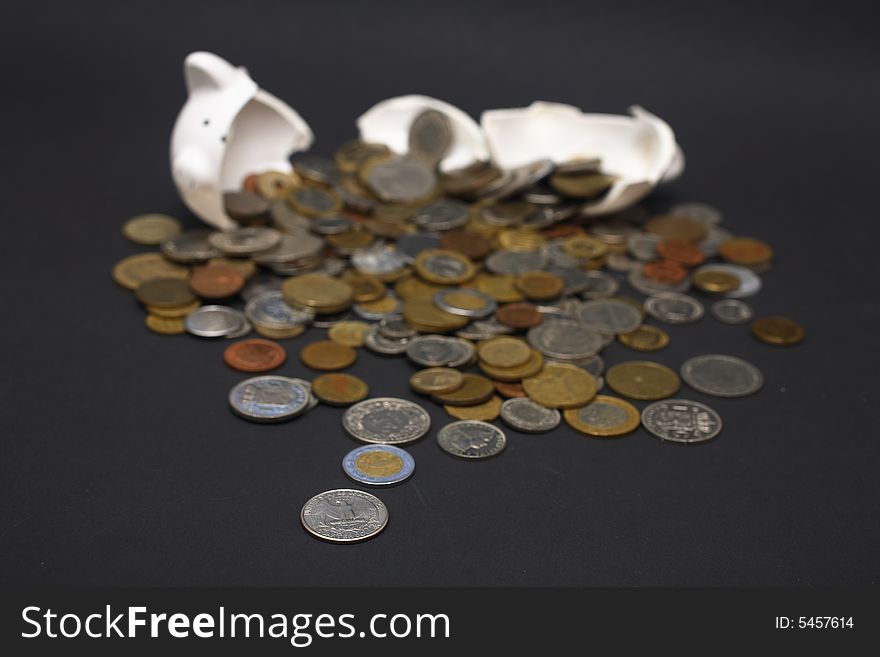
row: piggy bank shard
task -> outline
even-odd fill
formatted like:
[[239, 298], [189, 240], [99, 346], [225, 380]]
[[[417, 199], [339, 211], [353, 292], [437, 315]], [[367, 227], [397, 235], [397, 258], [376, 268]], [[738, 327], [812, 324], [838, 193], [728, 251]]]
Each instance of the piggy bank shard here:
[[209, 52], [193, 52], [184, 61], [184, 73], [188, 97], [176, 121], [171, 138], [170, 154], [173, 179], [184, 202], [196, 215], [215, 228], [222, 230], [234, 228], [236, 224], [224, 211], [223, 192], [240, 189], [244, 178], [249, 174], [272, 170], [287, 172], [291, 170], [289, 159], [290, 152], [308, 149], [313, 140], [313, 134], [308, 125], [296, 111], [274, 96], [259, 88], [243, 67], [235, 67], [225, 60]]

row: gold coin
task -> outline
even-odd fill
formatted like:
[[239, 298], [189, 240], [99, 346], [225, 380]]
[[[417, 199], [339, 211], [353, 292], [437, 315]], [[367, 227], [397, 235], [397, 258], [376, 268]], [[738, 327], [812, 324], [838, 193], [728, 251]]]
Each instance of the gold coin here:
[[516, 277], [509, 275], [498, 275], [485, 273], [481, 273], [474, 280], [474, 284], [477, 289], [487, 294], [496, 301], [502, 303], [509, 303], [522, 301], [526, 298], [516, 287]]
[[529, 300], [548, 300], [558, 297], [562, 292], [564, 288], [564, 281], [558, 276], [549, 272], [539, 271], [525, 272], [515, 278], [515, 287], [526, 296]]
[[577, 198], [593, 198], [609, 189], [617, 179], [616, 176], [592, 172], [576, 173], [566, 173], [556, 172], [550, 176], [548, 182], [553, 189], [565, 196]]
[[491, 367], [502, 368], [513, 368], [524, 365], [530, 359], [532, 350], [525, 341], [513, 337], [499, 336], [480, 343], [477, 349], [477, 353], [480, 360]]
[[342, 145], [337, 151], [334, 158], [337, 166], [343, 173], [356, 173], [366, 160], [372, 157], [384, 155], [390, 155], [390, 151], [388, 147], [383, 144], [379, 144], [364, 142], [357, 140], [353, 140]]
[[497, 419], [500, 413], [502, 402], [500, 396], [494, 395], [488, 401], [470, 406], [458, 406], [446, 404], [444, 408], [449, 415], [460, 420], [468, 420], [491, 421]]
[[650, 325], [643, 325], [631, 332], [617, 335], [617, 338], [622, 344], [634, 350], [644, 352], [652, 352], [662, 349], [668, 345], [670, 340], [668, 335], [663, 329]]
[[145, 321], [147, 328], [153, 332], [165, 335], [173, 335], [185, 333], [185, 326], [184, 319], [180, 317], [162, 317], [152, 314], [147, 314]]
[[350, 347], [363, 347], [365, 334], [370, 330], [372, 325], [366, 322], [353, 320], [338, 322], [328, 329], [328, 337], [334, 342]]
[[522, 384], [530, 399], [548, 408], [572, 408], [582, 406], [589, 402], [595, 395], [597, 391], [597, 383], [596, 378], [584, 370], [574, 365], [553, 362], [546, 364], [540, 373], [534, 376], [523, 379]]
[[410, 378], [410, 385], [417, 392], [423, 394], [432, 394], [436, 393], [441, 394], [451, 392], [458, 389], [462, 386], [464, 381], [463, 374], [458, 370], [452, 368], [440, 367], [432, 367], [415, 372]]
[[143, 245], [158, 245], [182, 231], [181, 223], [175, 218], [164, 214], [152, 213], [137, 216], [130, 219], [123, 225], [122, 231], [124, 236], [131, 241]]
[[342, 274], [341, 279], [350, 285], [353, 290], [353, 298], [354, 302], [359, 303], [378, 300], [386, 295], [386, 287], [376, 276], [355, 271], [356, 270], [347, 270]]
[[544, 366], [544, 359], [542, 354], [533, 348], [528, 361], [522, 365], [510, 368], [500, 368], [491, 366], [483, 362], [479, 362], [480, 369], [486, 374], [494, 379], [504, 382], [515, 382], [538, 374]]
[[481, 311], [487, 308], [489, 304], [486, 299], [466, 289], [451, 290], [443, 295], [443, 304], [459, 309], [470, 311]]
[[349, 366], [355, 362], [357, 355], [353, 348], [330, 341], [318, 341], [306, 345], [300, 352], [300, 358], [305, 365], [315, 370], [338, 370]]
[[686, 216], [668, 214], [654, 217], [645, 223], [644, 230], [670, 240], [676, 240], [692, 242], [698, 242], [705, 237], [706, 229], [704, 225]]
[[164, 308], [160, 307], [147, 305], [146, 309], [150, 314], [165, 318], [184, 318], [191, 313], [198, 309], [201, 305], [200, 300], [195, 300], [188, 304]]
[[404, 302], [402, 313], [403, 318], [410, 324], [433, 328], [437, 332], [445, 332], [462, 328], [469, 322], [469, 318], [448, 313], [438, 308], [430, 298], [410, 298]]
[[287, 196], [290, 191], [302, 182], [298, 175], [293, 172], [287, 173], [276, 171], [268, 171], [258, 175], [255, 180], [256, 192], [265, 199], [278, 199]]
[[289, 328], [280, 329], [254, 324], [254, 329], [256, 333], [264, 337], [278, 340], [283, 339], [289, 339], [294, 338], [302, 334], [305, 330], [305, 325], [302, 324], [293, 326]]
[[386, 478], [394, 475], [400, 472], [404, 467], [403, 459], [399, 456], [385, 449], [377, 448], [363, 452], [356, 458], [355, 465], [358, 470], [370, 477], [377, 478]]
[[601, 241], [592, 237], [585, 235], [576, 235], [566, 239], [561, 243], [561, 247], [564, 253], [581, 262], [588, 261], [603, 257], [607, 254], [609, 249], [608, 245]]
[[477, 269], [473, 262], [465, 255], [456, 251], [441, 249], [430, 249], [420, 252], [414, 263], [415, 271], [424, 279], [430, 282], [443, 285], [457, 285], [465, 282], [474, 277]]
[[609, 387], [616, 392], [632, 399], [643, 400], [656, 400], [670, 397], [680, 388], [680, 380], [678, 374], [670, 368], [655, 362], [647, 361], [629, 361], [612, 366], [605, 374], [605, 380]]
[[136, 298], [146, 306], [170, 308], [191, 304], [196, 298], [186, 281], [176, 278], [155, 278], [141, 283], [135, 291]]
[[434, 393], [431, 398], [437, 402], [442, 404], [456, 406], [470, 406], [483, 403], [491, 398], [494, 394], [494, 386], [490, 380], [482, 376], [473, 374], [465, 373], [463, 376], [462, 386], [456, 390], [444, 393]]
[[545, 241], [546, 238], [540, 233], [533, 229], [521, 227], [519, 228], [501, 230], [496, 236], [495, 240], [498, 248], [511, 251], [520, 252], [531, 252], [539, 250]]
[[387, 295], [382, 298], [367, 302], [359, 303], [358, 305], [360, 309], [368, 313], [375, 314], [390, 314], [399, 312], [400, 302], [395, 296]]
[[321, 312], [330, 312], [337, 307], [341, 310], [349, 306], [353, 298], [353, 290], [351, 285], [339, 279], [322, 274], [306, 274], [286, 279], [282, 285], [282, 292], [286, 301], [296, 306], [311, 308]]
[[416, 204], [379, 203], [373, 210], [373, 216], [377, 219], [398, 224], [406, 223], [413, 218], [421, 206]]
[[788, 318], [776, 316], [757, 319], [751, 326], [751, 331], [754, 336], [763, 342], [770, 344], [782, 346], [789, 346], [799, 343], [804, 340], [806, 334], [804, 328], [799, 324]]
[[582, 407], [565, 410], [563, 415], [566, 422], [574, 429], [582, 433], [593, 436], [606, 437], [617, 436], [632, 432], [640, 425], [640, 412], [631, 404], [621, 399], [604, 395], [597, 395], [590, 403]]
[[369, 246], [375, 239], [374, 234], [366, 230], [357, 228], [340, 233], [325, 236], [326, 241], [339, 251], [349, 252]]
[[446, 289], [446, 286], [437, 285], [427, 282], [414, 275], [409, 275], [396, 283], [394, 287], [395, 292], [400, 299], [407, 300], [414, 297], [432, 298], [436, 292]]
[[151, 279], [160, 278], [177, 278], [183, 280], [187, 280], [189, 276], [189, 268], [167, 260], [159, 253], [151, 252], [130, 256], [118, 262], [114, 267], [112, 274], [114, 281], [125, 288], [135, 290], [141, 283]]
[[711, 293], [724, 293], [736, 290], [740, 287], [741, 283], [740, 278], [730, 272], [710, 269], [703, 269], [694, 273], [691, 280], [693, 285], [700, 290]]
[[257, 272], [257, 266], [255, 262], [248, 258], [229, 258], [221, 257], [211, 259], [207, 261], [207, 265], [216, 265], [220, 264], [230, 266], [236, 269], [242, 276], [246, 280], [252, 277]]
[[346, 406], [366, 398], [369, 392], [369, 387], [363, 380], [350, 374], [342, 373], [328, 373], [316, 377], [312, 382], [312, 391], [319, 400], [327, 404], [337, 406]]

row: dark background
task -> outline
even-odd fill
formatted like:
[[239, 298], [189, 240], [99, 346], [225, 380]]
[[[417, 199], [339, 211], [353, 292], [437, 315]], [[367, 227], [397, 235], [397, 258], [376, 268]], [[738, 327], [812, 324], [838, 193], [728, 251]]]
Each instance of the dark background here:
[[[820, 13], [797, 4], [544, 2], [345, 3], [322, 2], [94, 3], [5, 4], [0, 29], [4, 76], [2, 203], [3, 366], [0, 370], [0, 548], [4, 584], [147, 585], [861, 585], [878, 583], [878, 460], [877, 101], [878, 44], [868, 9], [836, 2]], [[704, 200], [723, 209], [728, 230], [767, 239], [778, 253], [762, 294], [752, 300], [758, 314], [788, 314], [808, 327], [806, 343], [784, 350], [755, 342], [744, 327], [724, 326], [708, 316], [697, 326], [671, 327], [672, 345], [655, 358], [674, 367], [692, 355], [716, 351], [745, 357], [764, 370], [766, 387], [752, 399], [720, 400], [683, 389], [681, 395], [709, 403], [723, 415], [725, 428], [718, 440], [692, 448], [661, 443], [642, 430], [616, 441], [589, 439], [563, 427], [551, 434], [527, 437], [508, 430], [509, 448], [500, 458], [475, 464], [449, 458], [428, 438], [410, 447], [418, 468], [411, 482], [379, 493], [391, 510], [391, 523], [378, 539], [355, 546], [328, 545], [308, 537], [297, 519], [303, 502], [318, 491], [349, 485], [339, 461], [356, 443], [342, 433], [340, 410], [322, 406], [289, 424], [251, 425], [229, 413], [226, 392], [245, 375], [228, 370], [220, 358], [226, 343], [153, 335], [143, 327], [144, 312], [109, 276], [114, 262], [141, 249], [120, 236], [122, 222], [142, 212], [169, 212], [195, 224], [177, 197], [168, 171], [168, 139], [184, 95], [182, 57], [199, 48], [247, 66], [259, 84], [297, 108], [318, 135], [313, 151], [327, 153], [355, 134], [354, 118], [383, 97], [419, 92], [443, 98], [470, 113], [550, 99], [617, 114], [636, 102], [670, 122], [688, 158], [684, 176], [650, 201], [658, 209], [683, 200]], [[407, 360], [386, 360], [362, 350], [352, 372], [368, 380], [375, 395], [409, 396]], [[290, 342], [283, 374], [312, 378], [296, 357], [300, 346], [324, 333], [316, 330]], [[638, 356], [615, 344], [604, 352], [609, 365]], [[440, 406], [424, 402], [438, 427], [447, 420]]]

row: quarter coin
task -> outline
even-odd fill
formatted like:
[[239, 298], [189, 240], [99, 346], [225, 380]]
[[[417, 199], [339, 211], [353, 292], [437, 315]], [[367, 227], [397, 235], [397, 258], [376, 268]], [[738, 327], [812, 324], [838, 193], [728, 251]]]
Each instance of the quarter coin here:
[[503, 402], [500, 411], [501, 418], [507, 425], [516, 430], [525, 433], [544, 433], [552, 430], [559, 425], [561, 416], [558, 410], [548, 408], [525, 397], [513, 397]]
[[462, 458], [471, 459], [478, 459], [487, 458], [498, 454], [506, 447], [506, 437], [503, 431], [486, 422], [473, 420], [464, 420], [453, 422], [440, 429], [437, 436], [438, 445], [449, 454]]
[[389, 486], [401, 483], [407, 479], [413, 474], [415, 467], [415, 462], [412, 456], [403, 449], [390, 445], [367, 445], [353, 449], [345, 456], [342, 463], [343, 470], [347, 476], [358, 483], [376, 486]]
[[363, 380], [350, 374], [340, 373], [327, 373], [316, 377], [312, 382], [312, 391], [319, 400], [329, 405], [338, 406], [347, 406], [365, 399], [369, 392], [369, 387]]
[[722, 397], [739, 397], [752, 394], [760, 390], [763, 384], [763, 376], [759, 369], [746, 361], [736, 357], [725, 355], [711, 354], [698, 356], [685, 361], [682, 365], [680, 371], [682, 379], [691, 387], [706, 394]]
[[629, 361], [612, 366], [606, 373], [605, 378], [608, 386], [617, 393], [632, 399], [643, 400], [652, 400], [661, 399], [672, 396], [680, 388], [680, 380], [678, 375], [671, 369], [661, 364], [649, 361]]
[[224, 353], [224, 362], [234, 369], [246, 372], [263, 372], [277, 368], [286, 361], [286, 353], [283, 347], [272, 341], [261, 339], [248, 339], [233, 344], [227, 347]]
[[402, 444], [416, 441], [427, 433], [431, 423], [429, 414], [419, 405], [413, 402], [398, 398], [385, 397], [367, 399], [356, 404], [347, 409], [342, 419], [343, 427], [349, 435], [362, 442], [378, 444]]
[[630, 403], [618, 398], [604, 395], [597, 395], [590, 403], [582, 407], [569, 409], [564, 412], [564, 417], [569, 426], [582, 433], [593, 436], [608, 437], [622, 435], [633, 431], [640, 425], [640, 415], [638, 410]]
[[366, 492], [350, 489], [336, 489], [321, 493], [311, 498], [303, 507], [301, 513], [301, 521], [305, 529], [317, 538], [336, 543], [351, 543], [366, 540], [379, 534], [387, 525], [389, 516], [387, 508], [376, 496]]
[[278, 422], [293, 418], [307, 410], [311, 399], [310, 391], [304, 386], [287, 377], [267, 375], [245, 380], [233, 387], [228, 398], [232, 410], [241, 417], [256, 422]]
[[670, 399], [649, 404], [642, 412], [642, 424], [648, 431], [662, 440], [684, 443], [693, 443], [706, 441], [718, 435], [722, 428], [721, 418], [714, 410], [702, 403], [681, 399]]

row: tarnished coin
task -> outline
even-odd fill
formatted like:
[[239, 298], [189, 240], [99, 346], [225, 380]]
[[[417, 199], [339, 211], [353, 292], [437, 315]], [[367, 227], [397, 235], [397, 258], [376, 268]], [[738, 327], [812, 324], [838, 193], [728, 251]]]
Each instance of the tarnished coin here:
[[362, 179], [381, 201], [395, 203], [413, 203], [425, 200], [433, 193], [437, 185], [437, 179], [433, 171], [423, 164], [413, 159], [402, 157], [390, 159], [378, 159], [367, 164], [362, 173]]
[[346, 410], [342, 420], [343, 426], [347, 433], [354, 438], [363, 442], [379, 444], [401, 444], [413, 442], [425, 435], [431, 426], [430, 417], [426, 411], [416, 403], [398, 398], [384, 397], [367, 399], [358, 403]]
[[479, 404], [489, 400], [494, 395], [494, 387], [491, 381], [483, 376], [465, 373], [463, 377], [462, 385], [455, 390], [443, 393], [434, 393], [431, 398], [438, 403], [449, 405], [469, 406]]
[[463, 340], [456, 338], [438, 335], [423, 335], [411, 339], [406, 348], [407, 357], [415, 363], [427, 367], [460, 367], [469, 361], [473, 355], [473, 347]]
[[149, 314], [164, 318], [184, 318], [192, 312], [198, 309], [202, 305], [198, 299], [192, 302], [181, 306], [177, 306], [162, 308], [154, 306], [145, 306]]
[[351, 489], [336, 489], [321, 493], [311, 498], [303, 507], [301, 513], [301, 522], [307, 531], [318, 538], [335, 543], [352, 543], [372, 538], [381, 532], [387, 525], [389, 516], [387, 508], [384, 503], [375, 496], [365, 492]]
[[135, 289], [135, 295], [138, 300], [145, 305], [160, 308], [166, 308], [184, 306], [192, 303], [196, 299], [186, 282], [178, 278], [155, 278], [143, 282]]
[[330, 189], [312, 185], [305, 185], [291, 189], [287, 197], [288, 204], [296, 211], [307, 217], [314, 218], [337, 214], [342, 208], [342, 200]]
[[673, 285], [678, 284], [687, 279], [688, 273], [686, 268], [681, 264], [677, 262], [669, 260], [658, 260], [645, 263], [642, 267], [642, 273], [645, 278], [657, 282], [669, 285]]
[[267, 200], [276, 199], [284, 197], [296, 186], [302, 182], [297, 174], [293, 172], [270, 171], [266, 171], [255, 176], [253, 188], [249, 190], [255, 192]]
[[502, 336], [498, 336], [483, 342], [477, 347], [477, 354], [481, 361], [492, 367], [503, 368], [511, 368], [520, 366], [526, 363], [531, 355], [531, 350], [526, 342], [517, 338]]
[[112, 274], [113, 279], [120, 285], [133, 291], [143, 282], [156, 278], [177, 278], [185, 280], [189, 277], [189, 268], [169, 261], [159, 253], [144, 253], [127, 257], [117, 263], [114, 267]]
[[495, 394], [486, 401], [479, 404], [465, 406], [444, 404], [444, 410], [452, 417], [461, 420], [470, 420], [491, 421], [496, 419], [499, 415], [502, 403], [502, 399]]
[[683, 324], [698, 321], [704, 315], [704, 309], [701, 303], [694, 298], [683, 294], [671, 292], [659, 292], [645, 300], [644, 305], [645, 311], [656, 319], [671, 324]]
[[640, 413], [632, 404], [614, 397], [603, 395], [598, 395], [586, 406], [565, 410], [564, 416], [567, 423], [574, 429], [582, 433], [593, 436], [609, 437], [622, 435], [634, 431], [640, 425]]
[[161, 251], [167, 258], [180, 263], [190, 263], [203, 261], [222, 256], [221, 252], [210, 244], [208, 239], [212, 232], [207, 229], [192, 229], [176, 235], [162, 242]]
[[409, 342], [409, 338], [396, 338], [388, 337], [379, 332], [378, 326], [374, 326], [364, 337], [365, 346], [373, 352], [383, 355], [399, 355], [405, 353]]
[[190, 289], [199, 296], [206, 299], [223, 299], [238, 293], [244, 286], [244, 277], [240, 271], [231, 265], [218, 263], [194, 267], [189, 283]]
[[616, 176], [593, 172], [571, 173], [563, 173], [558, 171], [549, 177], [550, 186], [556, 191], [565, 196], [582, 199], [593, 199], [606, 191], [618, 180]]
[[310, 400], [310, 392], [306, 387], [286, 377], [280, 376], [266, 375], [245, 380], [233, 387], [228, 398], [232, 410], [241, 417], [256, 422], [276, 422], [290, 419], [307, 410]]
[[277, 368], [286, 361], [286, 353], [283, 347], [275, 342], [262, 339], [247, 339], [233, 344], [226, 348], [223, 358], [225, 363], [236, 370], [247, 372], [264, 372]]
[[357, 357], [357, 352], [353, 348], [327, 340], [314, 342], [307, 345], [300, 351], [300, 358], [305, 365], [315, 370], [334, 370], [343, 369], [354, 363]]
[[413, 222], [423, 230], [440, 232], [454, 229], [465, 225], [468, 221], [470, 216], [469, 212], [470, 208], [466, 203], [453, 199], [440, 199], [420, 207], [413, 216]]
[[758, 368], [744, 360], [732, 356], [715, 354], [692, 357], [683, 363], [680, 370], [682, 379], [691, 387], [706, 394], [722, 397], [743, 397], [757, 392], [763, 385], [763, 375]]
[[392, 445], [366, 445], [354, 449], [345, 456], [342, 463], [343, 471], [353, 480], [362, 484], [377, 486], [389, 486], [403, 482], [413, 474], [415, 467], [415, 462], [412, 456], [404, 450]]
[[771, 316], [756, 320], [751, 326], [751, 331], [754, 336], [763, 342], [775, 345], [793, 345], [802, 342], [806, 335], [803, 327], [794, 321], [785, 317]]
[[603, 347], [603, 340], [599, 331], [584, 325], [580, 321], [565, 319], [547, 320], [528, 331], [528, 342], [545, 356], [561, 360], [574, 360], [588, 357], [597, 353]]
[[473, 285], [479, 290], [487, 294], [497, 302], [502, 303], [506, 303], [519, 302], [525, 299], [524, 295], [515, 287], [515, 277], [511, 275], [496, 275], [481, 273], [473, 279]]
[[248, 255], [269, 249], [277, 245], [280, 241], [282, 236], [280, 232], [272, 228], [264, 227], [241, 227], [228, 231], [211, 233], [208, 237], [208, 241], [211, 246], [228, 255]]
[[[514, 382], [494, 381], [495, 388], [498, 393], [507, 398], [527, 398], [527, 395], [521, 383]], [[548, 411], [552, 409], [544, 409]]]
[[721, 418], [714, 410], [702, 403], [681, 399], [670, 399], [649, 404], [642, 412], [642, 424], [648, 431], [662, 440], [684, 443], [693, 443], [706, 441], [718, 435], [722, 428]]
[[548, 408], [572, 408], [582, 406], [589, 402], [595, 395], [598, 389], [596, 378], [584, 370], [574, 365], [553, 362], [545, 364], [541, 372], [532, 377], [523, 379], [522, 384], [529, 397], [534, 401]]
[[507, 304], [498, 309], [496, 315], [498, 321], [509, 327], [516, 329], [527, 329], [536, 326], [542, 322], [544, 317], [542, 313], [531, 303], [520, 302]]
[[754, 316], [754, 312], [751, 307], [746, 303], [737, 299], [723, 299], [714, 303], [710, 309], [714, 317], [720, 321], [727, 324], [742, 324], [751, 320]]
[[489, 316], [496, 310], [497, 305], [494, 299], [487, 294], [478, 290], [465, 288], [454, 288], [456, 289], [443, 290], [436, 293], [433, 298], [436, 305], [441, 309], [446, 312], [467, 317], [480, 318]]
[[327, 404], [335, 406], [347, 406], [365, 399], [369, 392], [369, 387], [363, 380], [350, 374], [340, 373], [327, 373], [316, 377], [312, 382], [312, 391], [319, 400]]
[[226, 337], [235, 336], [247, 323], [244, 314], [237, 310], [222, 305], [210, 305], [201, 307], [188, 315], [185, 320], [185, 325], [187, 332], [200, 337]]
[[463, 374], [458, 370], [447, 367], [431, 367], [414, 373], [410, 378], [410, 385], [417, 392], [423, 394], [440, 394], [454, 391], [458, 389], [462, 386], [464, 381]]
[[149, 312], [145, 319], [145, 323], [148, 329], [156, 333], [164, 335], [175, 335], [185, 333], [185, 323], [183, 317], [163, 317]]
[[516, 430], [525, 433], [544, 433], [552, 430], [559, 425], [561, 416], [558, 410], [545, 407], [525, 397], [513, 397], [503, 402], [500, 411], [501, 418], [507, 425]]
[[646, 352], [650, 352], [657, 351], [666, 347], [669, 343], [670, 339], [668, 333], [658, 327], [650, 325], [642, 325], [634, 331], [618, 335], [618, 340], [624, 345], [637, 351]]
[[499, 454], [506, 446], [506, 437], [503, 431], [484, 421], [464, 420], [450, 423], [439, 430], [437, 437], [438, 445], [445, 451], [454, 456], [470, 459], [476, 459], [487, 458]]
[[409, 128], [408, 149], [409, 156], [418, 160], [433, 169], [438, 166], [454, 144], [454, 135], [451, 122], [441, 111], [429, 109], [421, 112], [414, 118]]
[[122, 231], [124, 236], [131, 241], [143, 245], [158, 245], [181, 232], [181, 223], [176, 219], [168, 215], [155, 213], [136, 216], [130, 219], [124, 224]]
[[372, 328], [372, 325], [361, 321], [341, 321], [333, 325], [328, 331], [328, 336], [333, 342], [350, 347], [358, 347], [363, 346], [366, 333]]
[[626, 302], [610, 299], [598, 299], [585, 302], [576, 310], [576, 317], [582, 324], [602, 332], [615, 334], [628, 333], [637, 329], [642, 323], [642, 314]]
[[605, 378], [608, 386], [617, 393], [632, 399], [643, 400], [654, 400], [670, 397], [677, 392], [680, 386], [679, 376], [671, 369], [661, 364], [649, 361], [628, 361], [613, 366], [606, 371]]
[[704, 263], [706, 256], [699, 246], [687, 241], [666, 239], [657, 244], [657, 251], [659, 256], [669, 261], [673, 261], [679, 263], [685, 267], [694, 267]]

